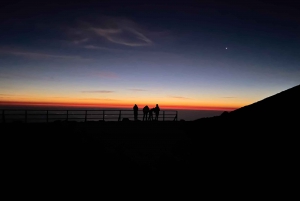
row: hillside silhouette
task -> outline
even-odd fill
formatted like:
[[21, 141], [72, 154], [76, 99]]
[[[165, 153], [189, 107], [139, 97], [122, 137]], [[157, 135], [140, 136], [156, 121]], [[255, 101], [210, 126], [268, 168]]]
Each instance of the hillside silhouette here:
[[[233, 111], [229, 113], [228, 117], [233, 118], [245, 118], [247, 119], [252, 118], [261, 120], [266, 118], [274, 120], [278, 119], [283, 120], [295, 118], [292, 116], [293, 112], [299, 112], [300, 104], [300, 85], [296, 86], [266, 98], [262, 100], [252, 104], [243, 107]], [[297, 113], [294, 114], [297, 115]]]
[[237, 130], [233, 128], [238, 126], [241, 127], [246, 126], [247, 129], [253, 130], [258, 129], [263, 130], [267, 132], [274, 131], [279, 128], [288, 131], [292, 131], [295, 127], [299, 118], [300, 106], [300, 84], [291, 88], [278, 93], [249, 105], [240, 108], [230, 112], [225, 112], [221, 115], [216, 117], [194, 120], [197, 122], [210, 122], [218, 124], [226, 125], [226, 127], [231, 126], [232, 131]]
[[[100, 176], [104, 173], [121, 174], [147, 174], [152, 173], [159, 174], [182, 175], [196, 177], [200, 172], [219, 177], [241, 175], [245, 178], [257, 177], [263, 173], [267, 177], [271, 178], [282, 164], [292, 166], [296, 161], [294, 157], [296, 152], [295, 137], [298, 133], [299, 127], [299, 121], [300, 85], [298, 85], [245, 107], [211, 118], [204, 118], [193, 121], [164, 122], [160, 121], [85, 122], [27, 123], [11, 123], [1, 124], [2, 142], [7, 147], [4, 161], [8, 168], [18, 172], [21, 164], [23, 172], [35, 174], [40, 174], [51, 169], [51, 174], [59, 174], [67, 172], [74, 172], [78, 175], [83, 173]], [[38, 165], [40, 169], [33, 168]]]

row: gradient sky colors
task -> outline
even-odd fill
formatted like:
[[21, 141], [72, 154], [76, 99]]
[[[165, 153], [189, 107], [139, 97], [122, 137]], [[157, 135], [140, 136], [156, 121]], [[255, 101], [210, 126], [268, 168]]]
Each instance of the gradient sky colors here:
[[225, 1], [205, 1], [194, 3], [187, 1], [173, 1], [164, 3], [133, 1], [87, 1], [80, 2], [48, 1], [38, 3], [27, 1], [5, 1], [0, 9], [0, 105], [50, 105], [104, 107], [132, 107], [135, 103], [142, 107], [147, 104], [151, 107], [158, 103], [161, 108], [186, 109], [232, 110], [254, 102], [299, 84], [300, 80], [300, 27], [299, 6], [285, 2], [281, 3], [270, 1], [256, 1], [237, 3]]

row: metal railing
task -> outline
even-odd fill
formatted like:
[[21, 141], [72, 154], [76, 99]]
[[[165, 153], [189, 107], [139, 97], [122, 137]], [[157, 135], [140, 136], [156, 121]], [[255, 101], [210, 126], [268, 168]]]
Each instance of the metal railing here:
[[[133, 110], [33, 110], [3, 109], [5, 110], [1, 110], [1, 119], [0, 117], [2, 123], [15, 122], [22, 122], [26, 123], [35, 122], [43, 122], [66, 121], [77, 121], [81, 122], [94, 121], [122, 121], [126, 120], [133, 121], [134, 119], [134, 114]], [[168, 110], [164, 111], [160, 111], [157, 121], [177, 121], [178, 111], [172, 110]], [[148, 113], [147, 120], [145, 117], [143, 120], [143, 111], [138, 111], [137, 119], [141, 121], [145, 120], [150, 121]], [[155, 114], [153, 114], [153, 121], [155, 118]]]

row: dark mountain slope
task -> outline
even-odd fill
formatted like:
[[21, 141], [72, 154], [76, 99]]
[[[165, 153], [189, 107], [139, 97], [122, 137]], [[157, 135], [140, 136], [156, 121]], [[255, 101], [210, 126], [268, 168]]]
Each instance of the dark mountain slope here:
[[231, 112], [227, 113], [226, 112], [219, 116], [209, 118], [205, 118], [199, 119], [194, 121], [194, 127], [200, 127], [208, 131], [215, 133], [248, 133], [253, 132], [250, 134], [257, 133], [265, 132], [269, 133], [272, 132], [287, 131], [293, 133], [298, 130], [297, 125], [299, 125], [300, 103], [300, 85], [296, 86], [254, 103], [240, 108]]
[[204, 161], [228, 172], [234, 171], [243, 176], [247, 175], [253, 178], [259, 177], [257, 179], [265, 178], [269, 181], [280, 180], [287, 174], [292, 177], [296, 169], [296, 159], [298, 156], [298, 139], [300, 124], [300, 85], [291, 88], [252, 104], [222, 115], [209, 118], [204, 118], [190, 122], [186, 122], [185, 127], [186, 132], [191, 138], [196, 151], [193, 158], [208, 156]]
[[232, 118], [241, 119], [239, 118], [245, 119], [249, 119], [251, 118], [259, 120], [268, 118], [273, 120], [275, 119], [279, 119], [283, 121], [288, 119], [289, 120], [294, 118], [299, 115], [300, 109], [300, 85], [296, 86], [291, 88], [259, 101], [250, 105], [240, 108], [229, 113], [228, 117], [229, 116]]

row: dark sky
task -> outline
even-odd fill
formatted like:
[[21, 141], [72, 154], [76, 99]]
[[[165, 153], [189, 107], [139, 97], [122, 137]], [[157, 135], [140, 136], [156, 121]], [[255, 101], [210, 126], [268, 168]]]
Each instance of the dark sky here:
[[136, 1], [88, 1], [2, 1], [0, 9], [0, 101], [14, 101], [18, 100], [31, 101], [73, 101], [92, 102], [92, 100], [109, 104], [129, 103], [135, 100], [144, 103], [148, 100], [161, 102], [166, 105], [175, 105], [201, 107], [202, 106], [239, 107], [253, 102], [296, 85], [300, 83], [300, 8], [296, 1]]

